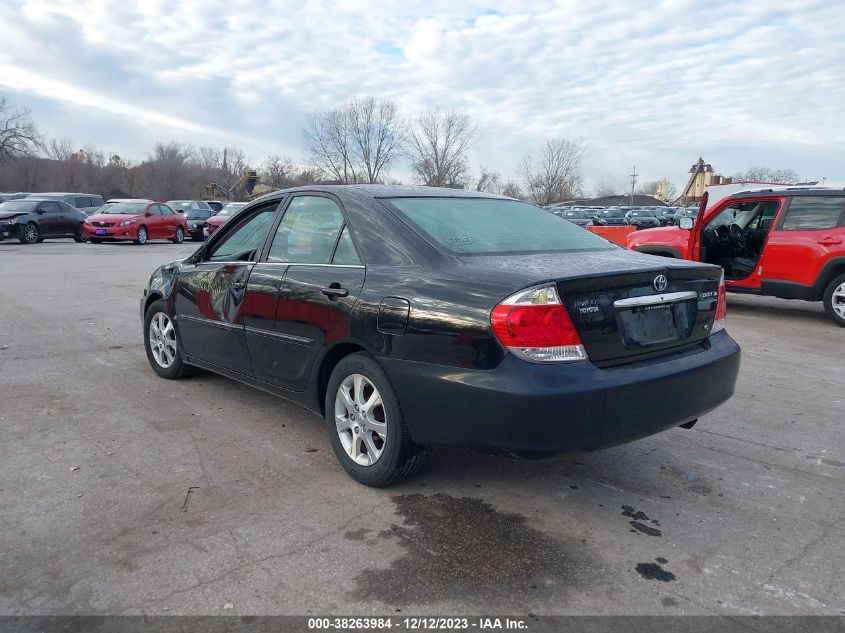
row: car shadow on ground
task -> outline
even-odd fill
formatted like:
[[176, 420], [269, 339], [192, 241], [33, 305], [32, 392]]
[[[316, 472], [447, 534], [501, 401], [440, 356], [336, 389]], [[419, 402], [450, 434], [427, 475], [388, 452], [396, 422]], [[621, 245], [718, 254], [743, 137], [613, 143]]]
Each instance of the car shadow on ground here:
[[752, 317], [773, 316], [793, 319], [797, 321], [820, 321], [833, 324], [827, 315], [821, 302], [811, 302], [796, 300], [781, 299], [770, 297], [739, 296], [728, 294], [728, 321], [732, 314]]

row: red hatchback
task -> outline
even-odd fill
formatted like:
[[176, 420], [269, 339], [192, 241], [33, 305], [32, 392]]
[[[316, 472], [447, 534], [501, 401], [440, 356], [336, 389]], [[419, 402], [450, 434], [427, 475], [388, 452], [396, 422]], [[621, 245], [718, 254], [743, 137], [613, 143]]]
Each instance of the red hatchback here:
[[83, 225], [83, 238], [93, 243], [99, 243], [105, 241], [132, 241], [136, 244], [141, 245], [152, 239], [166, 239], [178, 244], [182, 242], [188, 230], [186, 218], [181, 214], [176, 213], [165, 204], [146, 200], [128, 200], [105, 205], [95, 214], [87, 218]]
[[217, 229], [230, 219], [233, 215], [247, 204], [246, 202], [230, 202], [225, 205], [219, 213], [208, 219], [205, 223], [204, 232], [204, 236], [207, 237], [214, 233]]
[[822, 302], [830, 317], [839, 325], [845, 327], [845, 189], [786, 187], [742, 192], [732, 195], [707, 208], [707, 197], [702, 201], [698, 221], [682, 217], [680, 227], [667, 227], [638, 231], [628, 236], [627, 247], [640, 252], [717, 264], [724, 269], [726, 289], [730, 291]]

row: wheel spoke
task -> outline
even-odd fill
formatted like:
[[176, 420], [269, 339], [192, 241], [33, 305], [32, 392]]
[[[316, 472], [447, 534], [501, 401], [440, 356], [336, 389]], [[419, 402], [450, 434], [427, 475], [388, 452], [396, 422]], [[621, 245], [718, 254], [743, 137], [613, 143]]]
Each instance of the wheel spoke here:
[[342, 385], [338, 392], [338, 396], [349, 414], [353, 414], [355, 411], [354, 403], [347, 389]]
[[386, 440], [387, 432], [387, 427], [386, 423], [371, 419], [367, 419], [367, 428], [371, 430], [380, 436], [384, 440]]
[[361, 374], [356, 374], [353, 379], [354, 389], [354, 402], [360, 406], [363, 405], [363, 396], [364, 378]]
[[361, 455], [360, 447], [361, 441], [361, 437], [353, 435], [349, 454], [352, 459], [357, 461]]
[[377, 449], [370, 433], [365, 433], [363, 437], [366, 445], [368, 454], [370, 455], [370, 459], [371, 463], [376, 461], [380, 457], [381, 451]]
[[362, 413], [369, 415], [372, 410], [382, 404], [382, 400], [380, 394], [374, 390], [367, 401], [362, 405]]
[[352, 427], [351, 421], [344, 415], [336, 415], [336, 427], [338, 432], [347, 431], [351, 429]]

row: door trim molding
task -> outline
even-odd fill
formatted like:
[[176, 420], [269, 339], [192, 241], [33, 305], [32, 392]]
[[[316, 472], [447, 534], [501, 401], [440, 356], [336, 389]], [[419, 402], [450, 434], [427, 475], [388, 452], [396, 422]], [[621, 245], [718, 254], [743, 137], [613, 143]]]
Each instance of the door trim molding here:
[[246, 333], [255, 335], [261, 337], [277, 340], [280, 340], [302, 346], [310, 346], [315, 342], [314, 339], [263, 329], [250, 326], [245, 326]]

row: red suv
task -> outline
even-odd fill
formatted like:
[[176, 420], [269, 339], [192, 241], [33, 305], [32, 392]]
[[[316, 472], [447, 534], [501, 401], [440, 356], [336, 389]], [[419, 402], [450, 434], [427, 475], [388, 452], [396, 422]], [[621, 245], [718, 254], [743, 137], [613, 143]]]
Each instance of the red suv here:
[[838, 325], [845, 327], [845, 189], [787, 187], [780, 189], [765, 189], [735, 193], [707, 209], [707, 194], [701, 204], [698, 221], [684, 217], [679, 227], [656, 228], [630, 233], [626, 247], [643, 253], [701, 261], [721, 265], [724, 269], [727, 290], [811, 301], [823, 301], [826, 311]]
[[123, 200], [104, 205], [97, 213], [87, 218], [83, 224], [83, 238], [93, 243], [99, 243], [103, 241], [132, 241], [136, 244], [141, 245], [152, 239], [167, 239], [176, 243], [182, 243], [188, 231], [187, 221], [184, 215], [175, 213], [168, 205], [147, 200]]

